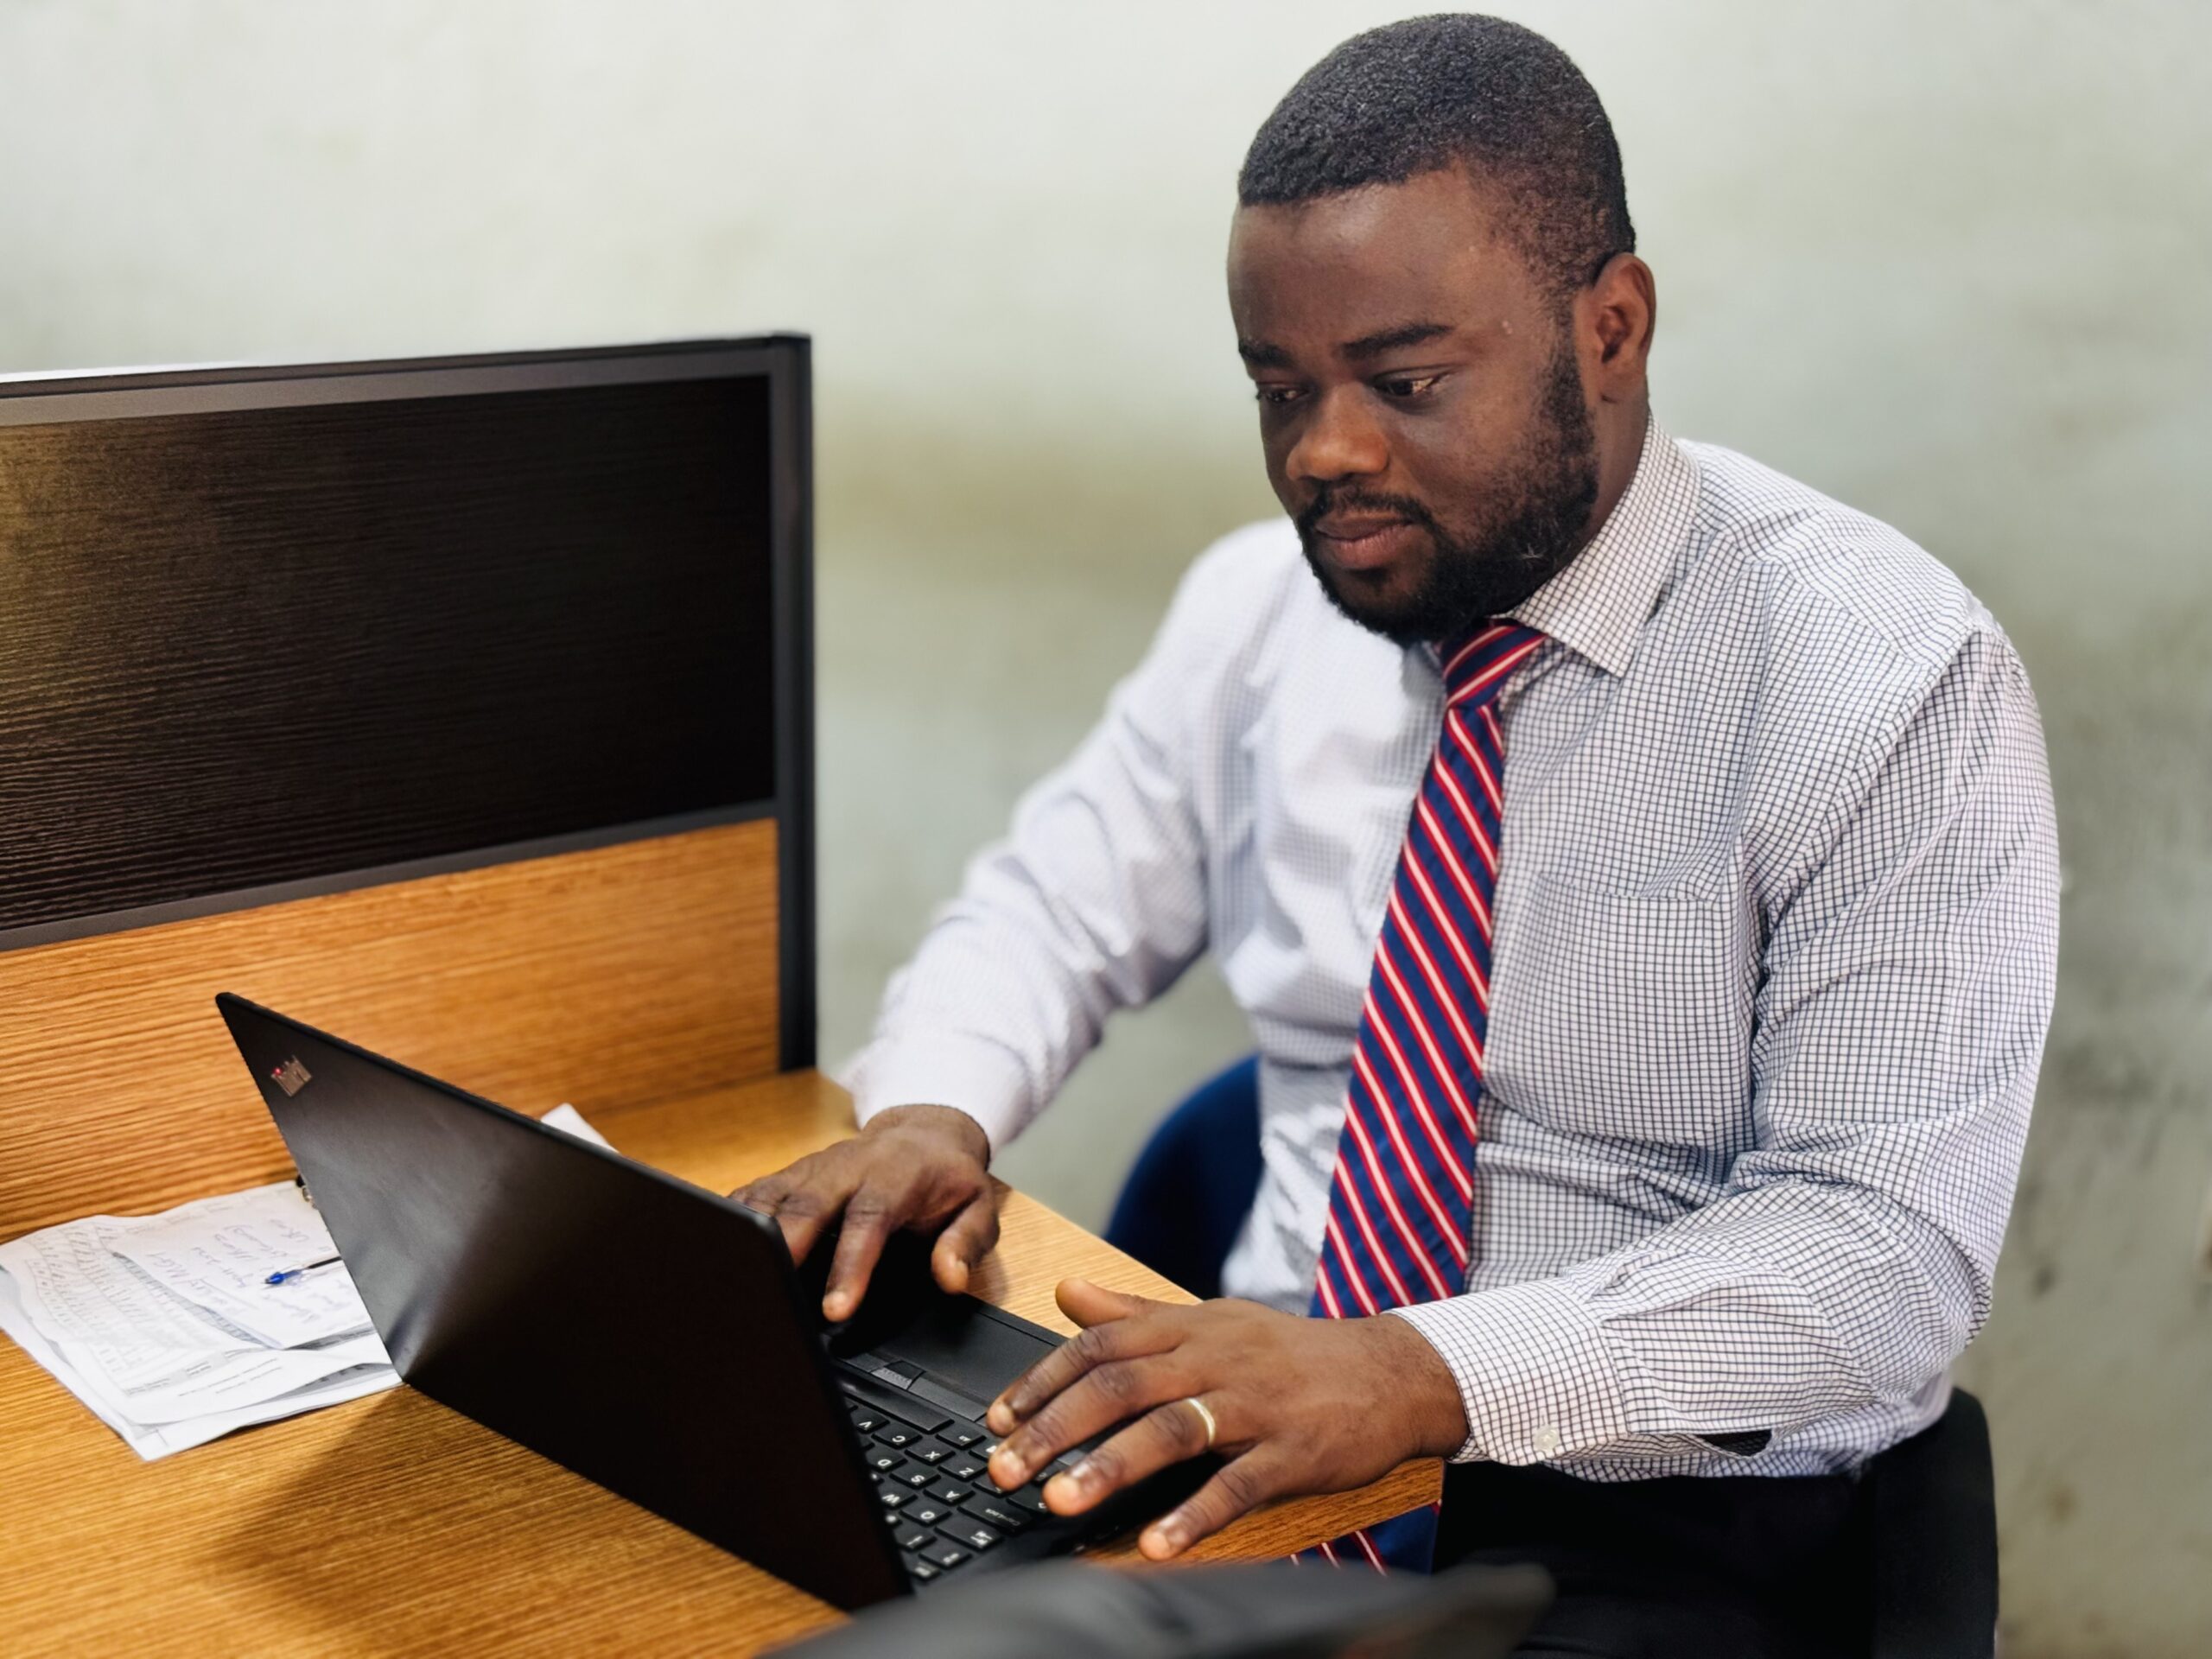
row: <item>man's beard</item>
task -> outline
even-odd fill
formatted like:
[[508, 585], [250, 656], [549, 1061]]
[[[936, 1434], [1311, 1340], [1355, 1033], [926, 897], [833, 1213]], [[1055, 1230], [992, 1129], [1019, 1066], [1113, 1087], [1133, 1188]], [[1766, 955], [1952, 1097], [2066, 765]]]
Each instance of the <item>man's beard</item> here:
[[[1447, 533], [1424, 505], [1408, 497], [1364, 492], [1354, 487], [1324, 488], [1295, 520], [1307, 562], [1332, 602], [1349, 619], [1402, 645], [1444, 641], [1483, 620], [1513, 610], [1568, 564], [1579, 550], [1599, 489], [1595, 434], [1585, 404], [1575, 355], [1564, 341], [1551, 362], [1533, 440], [1500, 489], [1503, 497], [1490, 524], [1461, 538]], [[1341, 591], [1317, 552], [1319, 521], [1338, 509], [1399, 517], [1428, 533], [1434, 555], [1417, 589], [1401, 601], [1379, 602]]]

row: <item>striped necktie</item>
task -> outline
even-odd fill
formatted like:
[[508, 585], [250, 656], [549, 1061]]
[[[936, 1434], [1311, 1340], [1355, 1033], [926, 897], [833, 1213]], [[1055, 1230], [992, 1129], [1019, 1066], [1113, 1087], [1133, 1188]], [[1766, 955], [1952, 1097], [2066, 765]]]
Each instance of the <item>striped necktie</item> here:
[[[1482, 1084], [1491, 949], [1491, 912], [1501, 841], [1503, 738], [1492, 706], [1505, 681], [1543, 644], [1543, 635], [1519, 625], [1487, 622], [1440, 649], [1446, 700], [1439, 743], [1415, 802], [1382, 925], [1357, 1033], [1313, 1306], [1315, 1317], [1356, 1318], [1461, 1294], [1468, 1274], [1477, 1104]], [[1302, 1554], [1305, 1560], [1428, 1567], [1435, 1543], [1436, 1514], [1432, 1505]]]

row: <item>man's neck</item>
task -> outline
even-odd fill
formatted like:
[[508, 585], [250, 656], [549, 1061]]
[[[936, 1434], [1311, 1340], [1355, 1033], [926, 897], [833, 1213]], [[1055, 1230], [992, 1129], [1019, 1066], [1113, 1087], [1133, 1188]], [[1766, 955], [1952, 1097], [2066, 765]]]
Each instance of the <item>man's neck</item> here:
[[1632, 483], [1642, 454], [1650, 419], [1648, 393], [1639, 392], [1630, 404], [1600, 408], [1598, 423], [1599, 490], [1577, 551], [1578, 555], [1595, 539]]

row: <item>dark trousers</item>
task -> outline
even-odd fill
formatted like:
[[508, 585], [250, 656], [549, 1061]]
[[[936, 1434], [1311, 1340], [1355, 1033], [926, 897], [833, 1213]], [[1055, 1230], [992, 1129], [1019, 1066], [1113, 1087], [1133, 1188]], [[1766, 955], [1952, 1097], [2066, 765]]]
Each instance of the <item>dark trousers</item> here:
[[1615, 1483], [1586, 1481], [1547, 1469], [1471, 1464], [1452, 1466], [1446, 1474], [1437, 1554], [1438, 1569], [1465, 1562], [1532, 1562], [1548, 1568], [1558, 1584], [1558, 1601], [1518, 1652], [1532, 1655], [1780, 1656], [1863, 1656], [1868, 1651], [1871, 1596], [1855, 1480], [1848, 1477], [1675, 1478]]

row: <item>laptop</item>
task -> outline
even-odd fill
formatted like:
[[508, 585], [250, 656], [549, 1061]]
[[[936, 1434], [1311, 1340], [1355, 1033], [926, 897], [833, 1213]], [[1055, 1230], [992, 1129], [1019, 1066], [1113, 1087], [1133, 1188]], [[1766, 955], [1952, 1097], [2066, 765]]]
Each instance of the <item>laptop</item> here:
[[401, 1378], [435, 1400], [842, 1608], [853, 1609], [1074, 1548], [1166, 1511], [1208, 1474], [1207, 1459], [1178, 1466], [1079, 1518], [1051, 1516], [1034, 1483], [1005, 1494], [983, 1472], [993, 1438], [981, 1421], [989, 1399], [1062, 1338], [976, 1299], [938, 1290], [918, 1243], [890, 1249], [855, 1319], [830, 1327], [818, 1311], [830, 1243], [810, 1254], [810, 1275], [795, 1269], [775, 1222], [730, 1199], [582, 1141], [227, 993], [216, 1002]]

